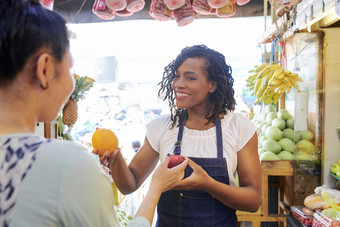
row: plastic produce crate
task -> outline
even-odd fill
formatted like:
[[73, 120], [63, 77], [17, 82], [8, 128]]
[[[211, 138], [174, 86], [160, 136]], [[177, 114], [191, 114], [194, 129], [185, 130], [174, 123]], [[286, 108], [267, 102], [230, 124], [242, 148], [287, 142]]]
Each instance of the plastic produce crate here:
[[303, 209], [309, 209], [302, 206], [292, 206], [291, 209], [293, 216], [296, 219], [304, 226], [306, 227], [310, 227], [312, 226], [314, 217], [313, 214], [307, 214], [303, 212]]
[[334, 220], [322, 214], [321, 212], [317, 211], [314, 214], [314, 218], [312, 227], [340, 227], [340, 222], [336, 220]]

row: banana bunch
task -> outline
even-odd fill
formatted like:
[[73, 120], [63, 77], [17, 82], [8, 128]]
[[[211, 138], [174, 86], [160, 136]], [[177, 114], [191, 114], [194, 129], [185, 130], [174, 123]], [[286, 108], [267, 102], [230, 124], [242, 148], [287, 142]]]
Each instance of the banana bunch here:
[[298, 76], [298, 74], [286, 69], [282, 69], [280, 65], [276, 63], [263, 63], [262, 65], [256, 66], [254, 70], [250, 70], [249, 72], [252, 73], [247, 79], [247, 85], [248, 90], [252, 90], [256, 98], [255, 102], [258, 103], [263, 102], [266, 104], [277, 103], [278, 101], [284, 93], [289, 93], [292, 87], [295, 87], [299, 92], [298, 81], [303, 82], [302, 78]]

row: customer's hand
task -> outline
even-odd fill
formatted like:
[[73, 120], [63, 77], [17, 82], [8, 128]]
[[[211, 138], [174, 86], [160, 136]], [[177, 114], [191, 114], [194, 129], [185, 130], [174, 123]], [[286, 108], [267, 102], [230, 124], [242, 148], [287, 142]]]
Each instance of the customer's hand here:
[[169, 190], [176, 186], [184, 177], [184, 171], [188, 163], [188, 159], [186, 156], [184, 161], [180, 164], [179, 165], [169, 169], [168, 166], [169, 160], [170, 162], [170, 157], [166, 156], [153, 173], [150, 185], [150, 189], [154, 189], [159, 190], [162, 192]]
[[104, 152], [101, 156], [98, 151], [94, 149], [92, 152], [93, 153], [98, 155], [100, 163], [106, 166], [107, 166], [112, 163], [112, 162], [118, 158], [121, 152], [120, 148], [118, 148], [112, 152], [108, 151]]

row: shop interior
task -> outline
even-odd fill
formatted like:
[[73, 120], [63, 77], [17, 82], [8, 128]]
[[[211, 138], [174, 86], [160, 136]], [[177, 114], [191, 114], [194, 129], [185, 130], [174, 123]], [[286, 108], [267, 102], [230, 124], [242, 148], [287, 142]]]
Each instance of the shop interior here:
[[[76, 121], [69, 124], [63, 121], [63, 111], [55, 122], [41, 122], [37, 127], [37, 133], [49, 138], [68, 139], [86, 146], [92, 151], [91, 137], [97, 128], [108, 128], [115, 132], [127, 163], [131, 160], [136, 152], [132, 144], [137, 141], [143, 143], [145, 135], [145, 124], [159, 116], [168, 113], [168, 103], [158, 96], [158, 85], [165, 66], [172, 61], [183, 47], [198, 44], [204, 44], [223, 53], [227, 62], [233, 69], [235, 95], [237, 102], [236, 111], [242, 113], [261, 129], [258, 139], [262, 173], [262, 201], [260, 209], [256, 213], [237, 212], [239, 226], [340, 226], [340, 133], [340, 107], [338, 101], [340, 97], [340, 0], [252, 0], [242, 4], [236, 0], [229, 0], [233, 10], [221, 16], [216, 13], [203, 14], [193, 11], [193, 18], [185, 24], [180, 24], [178, 19], [160, 20], [150, 14], [152, 2], [147, 1], [134, 13], [120, 15], [98, 14], [96, 6], [98, 1], [80, 0], [74, 1], [56, 0], [52, 1], [42, 0], [41, 3], [63, 15], [68, 22], [70, 33], [71, 50], [74, 63], [73, 72], [79, 77], [89, 77], [93, 81], [84, 94], [84, 98], [78, 101]], [[122, 226], [126, 224], [136, 211], [148, 187], [148, 180], [139, 190], [130, 195], [122, 195], [119, 191], [115, 190], [116, 207]], [[259, 92], [255, 81], [261, 82], [270, 75], [269, 71], [259, 76], [264, 63], [278, 65], [271, 73], [282, 70], [281, 74], [288, 78], [288, 74], [297, 74], [286, 88], [269, 91], [270, 82], [264, 84], [263, 91]], [[333, 202], [321, 195], [324, 190], [334, 198]], [[272, 126], [280, 129], [277, 133], [267, 130]], [[282, 145], [278, 151], [272, 148], [278, 144]], [[290, 139], [288, 143], [280, 142], [282, 138]], [[268, 138], [274, 141], [269, 146]]]

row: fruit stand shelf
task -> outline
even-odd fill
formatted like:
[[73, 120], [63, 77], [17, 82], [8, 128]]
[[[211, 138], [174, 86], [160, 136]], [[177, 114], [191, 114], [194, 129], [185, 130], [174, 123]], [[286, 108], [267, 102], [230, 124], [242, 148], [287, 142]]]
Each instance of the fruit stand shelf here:
[[[286, 223], [288, 214], [284, 214], [281, 208], [279, 214], [269, 214], [269, 210], [268, 205], [269, 201], [268, 188], [269, 184], [268, 183], [268, 176], [293, 177], [293, 161], [289, 160], [271, 160], [273, 161], [262, 160], [261, 164], [262, 176], [262, 192], [261, 205], [258, 211], [254, 213], [241, 211], [236, 212], [239, 222], [243, 221], [252, 222], [252, 227], [260, 227], [262, 222], [278, 222], [282, 224]], [[287, 192], [285, 186], [284, 182], [280, 182], [279, 193], [279, 201], [284, 201], [286, 196], [291, 196], [293, 192]]]
[[330, 175], [337, 179], [339, 181], [340, 181], [340, 177], [339, 177], [333, 173], [331, 172], [330, 171]]

